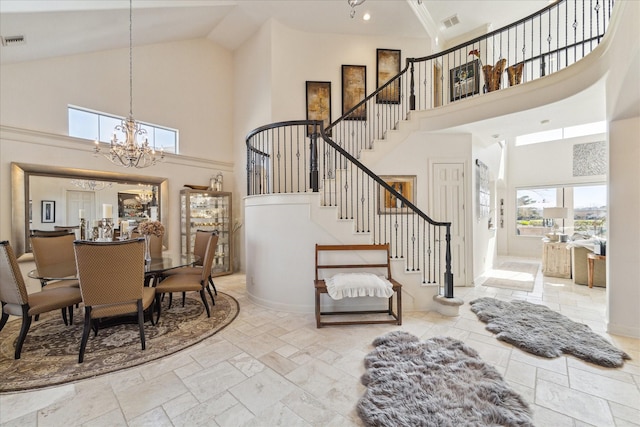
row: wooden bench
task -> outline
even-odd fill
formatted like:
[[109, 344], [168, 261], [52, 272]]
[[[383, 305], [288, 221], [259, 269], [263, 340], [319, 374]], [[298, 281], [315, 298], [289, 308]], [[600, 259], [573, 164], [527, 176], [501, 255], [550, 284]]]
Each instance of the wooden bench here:
[[[369, 245], [360, 244], [356, 245], [322, 245], [316, 244], [315, 251], [315, 278], [314, 282], [315, 292], [315, 310], [317, 329], [323, 326], [336, 325], [375, 324], [402, 324], [402, 285], [393, 279], [391, 274], [389, 248], [389, 244]], [[326, 283], [320, 274], [321, 270], [328, 270], [339, 269], [345, 272], [364, 272], [382, 268], [386, 269], [386, 277], [391, 282], [393, 291], [397, 296], [397, 312], [393, 312], [393, 294], [388, 300], [388, 309], [382, 310], [336, 311], [322, 311], [321, 304], [321, 294], [328, 294]], [[319, 263], [321, 252], [337, 252], [339, 251], [348, 251], [356, 254], [362, 251], [368, 252], [375, 251], [380, 253], [373, 256], [381, 262], [335, 263]], [[380, 313], [386, 314], [392, 318], [379, 320], [368, 317], [362, 320], [342, 321], [327, 322], [322, 320], [322, 316], [331, 315], [368, 315]]]

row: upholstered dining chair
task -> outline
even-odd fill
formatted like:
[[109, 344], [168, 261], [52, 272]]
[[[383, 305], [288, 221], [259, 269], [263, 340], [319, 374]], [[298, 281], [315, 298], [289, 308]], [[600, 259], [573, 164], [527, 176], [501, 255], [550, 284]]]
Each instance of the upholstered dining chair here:
[[217, 235], [211, 234], [208, 240], [203, 261], [203, 266], [199, 274], [177, 274], [166, 277], [157, 284], [155, 288], [156, 295], [157, 315], [156, 323], [159, 320], [161, 312], [161, 304], [160, 300], [162, 295], [166, 293], [181, 292], [198, 291], [207, 312], [207, 316], [210, 317], [210, 309], [206, 299], [205, 289], [208, 285], [208, 278], [210, 275], [218, 238]]
[[[22, 316], [22, 323], [14, 354], [15, 359], [20, 359], [21, 351], [32, 321], [33, 316], [61, 308], [65, 324], [67, 324], [65, 308], [78, 304], [82, 301], [80, 289], [76, 287], [62, 287], [43, 290], [39, 292], [28, 294], [26, 288], [25, 283], [12, 248], [8, 241], [1, 241], [0, 246], [0, 301], [2, 305], [2, 316], [0, 320], [0, 331], [3, 329], [10, 315]], [[73, 321], [73, 311], [70, 310], [70, 325]]]
[[144, 238], [133, 240], [101, 242], [75, 241], [74, 245], [80, 289], [85, 308], [84, 325], [78, 361], [82, 364], [90, 329], [94, 329], [94, 336], [98, 334], [99, 319], [137, 314], [142, 351], [146, 348], [144, 330], [144, 311], [150, 308], [150, 317], [153, 325], [153, 309], [155, 290], [144, 286], [145, 265], [144, 254]]
[[[157, 236], [152, 234], [150, 237], [150, 253], [152, 258], [161, 258], [163, 249], [162, 237]], [[132, 238], [136, 239], [137, 238], [143, 237], [139, 232], [135, 231], [132, 234]]]
[[[35, 263], [42, 286], [57, 287], [78, 287], [78, 282], [76, 278], [76, 265], [73, 244], [75, 238], [75, 234], [64, 234], [57, 236], [31, 236], [31, 245]], [[65, 280], [49, 280], [52, 278], [61, 279], [65, 278]]]
[[[217, 237], [213, 248], [217, 248], [218, 234], [217, 230], [211, 231], [201, 230], [197, 230], [195, 235], [193, 253], [200, 260], [196, 262], [194, 266], [182, 267], [165, 271], [163, 274], [163, 278], [177, 274], [194, 274], [198, 275], [202, 273], [203, 264], [206, 254], [206, 250], [209, 239], [213, 234]], [[212, 291], [217, 295], [217, 290], [210, 273], [206, 289], [210, 296], [213, 305], [215, 305], [215, 300]], [[171, 299], [170, 297], [169, 308], [171, 307]], [[184, 305], [184, 293], [183, 291], [183, 307]]]

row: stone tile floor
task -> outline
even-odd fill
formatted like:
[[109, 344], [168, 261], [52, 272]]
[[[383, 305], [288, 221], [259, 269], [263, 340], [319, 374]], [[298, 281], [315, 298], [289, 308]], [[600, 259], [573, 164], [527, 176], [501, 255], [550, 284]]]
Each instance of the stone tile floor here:
[[512, 386], [530, 403], [536, 426], [640, 426], [640, 340], [605, 334], [605, 289], [574, 285], [570, 280], [543, 277], [539, 272], [532, 293], [481, 286], [455, 289], [456, 295], [466, 302], [484, 295], [502, 299], [522, 299], [545, 305], [589, 326], [632, 356], [622, 369], [601, 368], [572, 357], [549, 359], [536, 357], [496, 340], [464, 303], [457, 318], [448, 318], [432, 312], [405, 312], [402, 326], [351, 326], [316, 329], [313, 314], [298, 314], [275, 311], [255, 305], [247, 298], [244, 274], [216, 278], [217, 289], [234, 296], [241, 303], [240, 315], [228, 328], [202, 343], [159, 361], [94, 379], [35, 391], [0, 395], [0, 425], [9, 426], [362, 426], [354, 408], [364, 389], [358, 380], [364, 371], [363, 358], [371, 349], [370, 344], [374, 338], [392, 330], [401, 329], [425, 339], [439, 335], [448, 335], [464, 341], [478, 351], [484, 360], [495, 366]]

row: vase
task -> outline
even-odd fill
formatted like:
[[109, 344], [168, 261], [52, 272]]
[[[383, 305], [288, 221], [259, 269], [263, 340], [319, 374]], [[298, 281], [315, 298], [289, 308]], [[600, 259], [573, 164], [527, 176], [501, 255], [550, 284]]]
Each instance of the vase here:
[[145, 252], [144, 256], [145, 262], [149, 263], [151, 261], [150, 246], [150, 242], [151, 236], [147, 234], [148, 235], [144, 235], [145, 247]]

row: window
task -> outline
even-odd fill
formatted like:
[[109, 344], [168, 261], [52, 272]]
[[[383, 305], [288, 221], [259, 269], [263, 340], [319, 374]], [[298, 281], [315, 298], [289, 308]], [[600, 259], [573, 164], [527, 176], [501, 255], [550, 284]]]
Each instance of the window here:
[[515, 139], [515, 146], [519, 146], [551, 141], [577, 137], [605, 133], [606, 131], [606, 122], [602, 121], [575, 126], [550, 130], [541, 132], [517, 136]]
[[[107, 143], [111, 141], [116, 126], [120, 125], [124, 118], [73, 106], [68, 106], [69, 136], [91, 140], [93, 141], [97, 139], [101, 142]], [[178, 153], [178, 130], [142, 122], [138, 122], [142, 129], [146, 130], [146, 136], [151, 147], [158, 151], [162, 149], [168, 153]], [[116, 133], [117, 139], [124, 140], [124, 132]]]
[[567, 219], [557, 219], [560, 232], [567, 234], [579, 233], [591, 236], [606, 237], [607, 191], [605, 184], [591, 184], [588, 185], [539, 188], [524, 188], [516, 190], [516, 234], [522, 236], [533, 236], [542, 237], [551, 231], [554, 220], [543, 219], [543, 211], [545, 207], [567, 207], [569, 212]]

